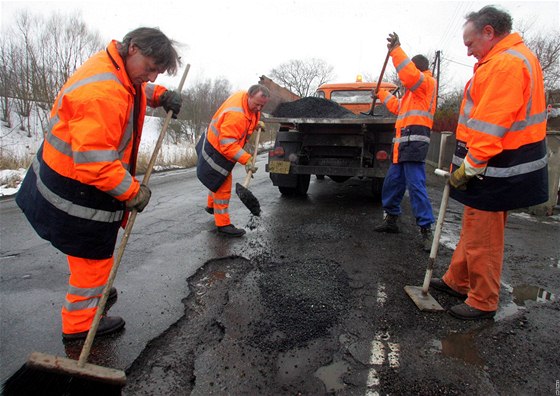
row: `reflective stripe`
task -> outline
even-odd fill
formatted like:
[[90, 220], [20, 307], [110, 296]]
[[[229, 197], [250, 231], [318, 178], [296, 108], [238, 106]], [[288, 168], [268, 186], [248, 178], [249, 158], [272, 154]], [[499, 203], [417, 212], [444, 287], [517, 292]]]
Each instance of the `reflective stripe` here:
[[389, 93], [383, 102], [384, 106], [385, 105], [394, 97], [393, 95]]
[[220, 209], [214, 208], [214, 213], [217, 214], [228, 214], [229, 212], [227, 206], [226, 208]]
[[214, 204], [221, 205], [228, 205], [230, 201], [229, 199], [225, 200], [214, 200]]
[[411, 64], [411, 60], [407, 57], [403, 62], [396, 67], [396, 70], [398, 74], [404, 67], [406, 67], [410, 62]]
[[498, 137], [503, 137], [508, 130], [508, 128], [504, 127], [484, 121], [474, 119], [470, 118], [472, 119], [468, 119], [466, 124], [468, 128], [474, 130]]
[[59, 196], [50, 190], [43, 182], [40, 175], [40, 164], [36, 156], [32, 163], [33, 169], [37, 177], [36, 180], [36, 185], [39, 192], [43, 197], [47, 201], [59, 210], [72, 216], [88, 220], [111, 223], [120, 220], [123, 215], [123, 211], [121, 210], [114, 212], [90, 208], [76, 204]]
[[548, 163], [547, 155], [546, 156], [538, 160], [525, 163], [505, 168], [487, 167], [485, 174], [486, 176], [500, 178], [504, 178], [521, 175], [533, 172], [546, 167]]
[[[488, 166], [483, 174], [483, 175], [491, 177], [500, 178], [505, 178], [510, 177], [517, 176], [529, 173], [539, 170], [547, 166], [548, 162], [547, 156], [537, 160], [526, 163], [520, 164], [505, 168], [501, 167], [496, 167]], [[463, 158], [456, 155], [454, 155], [452, 161], [452, 165], [459, 167], [463, 162]]]
[[111, 196], [116, 197], [121, 195], [125, 193], [131, 186], [134, 182], [134, 180], [130, 173], [126, 172], [124, 177], [122, 181], [114, 188], [110, 190], [109, 190], [105, 192], [111, 195]]
[[73, 155], [74, 163], [81, 164], [93, 163], [102, 162], [112, 162], [119, 159], [118, 154], [116, 150], [91, 150], [87, 151], [82, 151], [74, 152]]
[[81, 288], [73, 286], [69, 286], [67, 293], [70, 294], [79, 296], [84, 297], [92, 297], [101, 295], [104, 289], [105, 285], [101, 286], [92, 288]]
[[424, 81], [425, 79], [425, 77], [423, 73], [421, 73], [418, 82], [411, 87], [410, 90], [413, 92], [419, 88]]
[[234, 155], [233, 159], [237, 161], [238, 160], [245, 154], [249, 154], [243, 149], [241, 149]]
[[487, 163], [489, 161], [486, 161], [480, 160], [476, 158], [469, 152], [467, 152], [467, 155], [468, 157], [471, 161], [472, 162], [478, 165], [482, 165]]
[[429, 118], [427, 119], [433, 120], [433, 116], [429, 111], [419, 110], [411, 110], [409, 111], [398, 115], [397, 119], [401, 120], [407, 117], [415, 116], [419, 116]]
[[67, 300], [66, 299], [63, 305], [63, 306], [66, 310], [71, 312], [76, 311], [93, 308], [95, 308], [99, 305], [100, 298], [96, 297], [97, 298], [86, 299], [88, 300], [79, 301], [72, 303]]
[[237, 142], [237, 139], [233, 138], [229, 138], [227, 139], [222, 139], [219, 141], [220, 145], [223, 145], [235, 142]]
[[229, 175], [229, 171], [218, 164], [207, 154], [205, 150], [206, 138], [206, 133], [204, 136], [204, 144], [203, 142], [201, 153], [202, 153], [202, 157], [207, 164], [214, 170], [225, 176]]
[[513, 123], [511, 129], [510, 127], [510, 132], [516, 132], [521, 131], [525, 129], [530, 126], [536, 125], [543, 122], [547, 119], [547, 110], [543, 111], [543, 112], [530, 116], [525, 120], [518, 121]]
[[105, 81], [114, 81], [122, 85], [122, 83], [117, 76], [112, 73], [100, 73], [83, 79], [67, 87], [61, 94], [58, 101], [57, 106], [57, 110], [61, 106], [62, 100], [65, 94], [70, 92], [83, 86], [88, 84], [93, 83]]
[[403, 137], [397, 138], [393, 138], [393, 143], [401, 143], [411, 141], [419, 141], [428, 143], [430, 142], [430, 138], [426, 136], [420, 135], [408, 135]]

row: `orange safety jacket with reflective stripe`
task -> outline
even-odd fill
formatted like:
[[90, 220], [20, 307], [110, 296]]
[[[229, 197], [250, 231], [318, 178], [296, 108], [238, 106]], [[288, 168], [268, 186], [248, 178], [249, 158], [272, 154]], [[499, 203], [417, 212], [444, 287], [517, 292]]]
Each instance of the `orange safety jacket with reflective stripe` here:
[[230, 173], [236, 163], [246, 164], [252, 155], [243, 149], [248, 138], [253, 132], [260, 118], [260, 112], [254, 113], [248, 108], [248, 93], [244, 91], [239, 91], [228, 98], [215, 113], [205, 134], [200, 138], [196, 148], [198, 156], [197, 169], [197, 175], [200, 181], [213, 192], [217, 191]]
[[16, 201], [40, 236], [48, 240], [61, 251], [72, 256], [95, 259], [108, 258], [112, 256], [119, 227], [123, 218], [125, 209], [124, 202], [137, 194], [140, 185], [133, 175], [147, 104], [157, 108], [162, 93], [167, 90], [163, 87], [143, 84], [135, 87], [127, 75], [124, 63], [117, 49], [117, 41], [112, 41], [107, 48], [88, 59], [69, 79], [61, 89], [52, 108], [44, 141], [19, 190]]
[[525, 45], [519, 34], [513, 33], [500, 40], [485, 57], [474, 66], [474, 74], [465, 88], [456, 135], [457, 144], [452, 167], [459, 167], [464, 161], [466, 170], [478, 175], [470, 180], [465, 191], [452, 189], [451, 196], [465, 205], [481, 210], [503, 211], [536, 205], [548, 199], [547, 153], [546, 144], [546, 110], [544, 85], [541, 67], [537, 58]]
[[[379, 98], [389, 111], [398, 115], [395, 126], [396, 132], [393, 149], [393, 163], [405, 161], [424, 161], [426, 157], [430, 140], [430, 131], [433, 124], [433, 117], [436, 109], [437, 83], [430, 70], [420, 71], [400, 46], [391, 51], [390, 55], [399, 77], [406, 91], [403, 97], [399, 99], [386, 90], [380, 90], [378, 94]], [[421, 126], [426, 128], [417, 128]]]

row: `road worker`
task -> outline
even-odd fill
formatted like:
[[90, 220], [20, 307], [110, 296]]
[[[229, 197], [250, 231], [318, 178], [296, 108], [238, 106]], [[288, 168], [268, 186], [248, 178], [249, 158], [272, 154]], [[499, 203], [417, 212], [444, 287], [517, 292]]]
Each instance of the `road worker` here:
[[198, 178], [209, 190], [206, 209], [208, 213], [213, 214], [218, 233], [228, 237], [240, 237], [246, 233], [244, 229], [237, 228], [231, 223], [229, 213], [229, 202], [231, 197], [232, 183], [232, 170], [237, 162], [245, 165], [246, 172], [258, 170], [252, 164], [252, 155], [243, 148], [250, 136], [257, 127], [264, 129], [264, 124], [260, 119], [260, 114], [270, 97], [270, 92], [265, 86], [258, 84], [252, 86], [246, 91], [240, 91], [230, 96], [220, 107], [213, 116], [207, 131], [200, 139], [196, 147], [198, 156], [197, 171]]
[[449, 313], [456, 318], [467, 320], [490, 318], [494, 316], [498, 306], [504, 248], [504, 233], [508, 210], [538, 205], [548, 200], [545, 92], [541, 67], [537, 58], [526, 46], [518, 33], [511, 33], [512, 19], [509, 14], [492, 6], [487, 6], [476, 12], [467, 14], [462, 37], [468, 53], [478, 60], [474, 67], [474, 74], [464, 90], [456, 136], [457, 141], [450, 180], [452, 197], [464, 205], [461, 234], [449, 267], [442, 279], [433, 278], [430, 286], [466, 301], [450, 308]]
[[[62, 309], [62, 335], [64, 340], [84, 339], [91, 325], [103, 290], [114, 262], [113, 254], [119, 227], [124, 224], [127, 210], [137, 209], [140, 213], [149, 202], [151, 190], [135, 178], [136, 161], [147, 105], [154, 107], [162, 106], [176, 116], [182, 106], [180, 94], [152, 84], [158, 75], [165, 72], [175, 74], [180, 61], [174, 43], [157, 29], [143, 27], [127, 33], [122, 42], [114, 40], [103, 50], [94, 55], [78, 68], [61, 89], [51, 110], [48, 130], [16, 197], [16, 201], [37, 233], [66, 255], [70, 271], [69, 286]], [[96, 336], [113, 333], [123, 328], [125, 323], [121, 317], [103, 315]], [[116, 289], [112, 288], [109, 297], [113, 302], [117, 295]]]
[[432, 208], [426, 189], [425, 161], [428, 150], [433, 119], [436, 107], [437, 89], [437, 83], [429, 69], [429, 61], [424, 55], [417, 55], [410, 59], [401, 47], [398, 35], [392, 32], [387, 39], [391, 58], [406, 92], [401, 100], [386, 90], [379, 90], [377, 96], [390, 112], [399, 114], [395, 125], [396, 134], [393, 140], [392, 162], [386, 175], [382, 189], [382, 203], [385, 213], [384, 222], [374, 229], [378, 232], [399, 233], [397, 221], [401, 213], [401, 202], [408, 188], [412, 210], [421, 233], [423, 250], [430, 251], [433, 237], [431, 229], [434, 219]]

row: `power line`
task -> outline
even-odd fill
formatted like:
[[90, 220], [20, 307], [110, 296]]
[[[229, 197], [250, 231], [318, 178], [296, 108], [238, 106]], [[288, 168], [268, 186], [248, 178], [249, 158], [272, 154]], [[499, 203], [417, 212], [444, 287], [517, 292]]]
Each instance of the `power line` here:
[[472, 68], [472, 65], [465, 64], [445, 57], [444, 57], [441, 58], [443, 59], [452, 63], [453, 63], [470, 68]]

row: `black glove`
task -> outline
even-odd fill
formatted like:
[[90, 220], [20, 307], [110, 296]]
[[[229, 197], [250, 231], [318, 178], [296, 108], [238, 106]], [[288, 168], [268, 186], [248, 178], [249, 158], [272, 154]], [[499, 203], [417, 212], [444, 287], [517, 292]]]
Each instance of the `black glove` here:
[[147, 185], [141, 184], [137, 194], [132, 198], [126, 202], [126, 208], [130, 210], [135, 209], [139, 212], [142, 212], [147, 205], [150, 199], [151, 195], [151, 191]]
[[390, 33], [388, 38], [387, 39], [388, 42], [387, 47], [390, 50], [392, 50], [400, 46], [400, 43], [398, 35], [394, 32], [392, 34]]
[[171, 110], [173, 113], [172, 118], [176, 119], [181, 109], [182, 103], [182, 98], [180, 94], [174, 91], [168, 90], [162, 94], [160, 98], [160, 105], [163, 106], [164, 110], [167, 112]]

